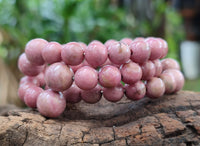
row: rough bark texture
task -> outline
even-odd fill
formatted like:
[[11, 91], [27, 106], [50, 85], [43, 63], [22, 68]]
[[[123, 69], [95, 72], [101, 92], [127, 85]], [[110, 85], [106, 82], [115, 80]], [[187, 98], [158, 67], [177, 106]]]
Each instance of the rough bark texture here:
[[103, 100], [99, 103], [92, 105], [86, 104], [82, 102], [75, 107], [66, 109], [66, 111], [63, 115], [56, 119], [51, 119], [41, 116], [36, 110], [26, 109], [14, 109], [14, 107], [8, 108], [4, 107], [0, 109], [0, 146], [15, 145], [23, 145], [27, 146], [32, 145], [40, 146], [53, 145], [57, 146], [60, 145], [97, 146], [105, 146], [144, 145], [178, 145], [183, 146], [198, 145], [200, 142], [200, 93], [196, 93], [187, 91], [182, 91], [174, 95], [164, 96], [159, 99], [153, 100], [145, 98], [137, 102], [132, 102], [125, 99], [117, 103], [110, 103]]

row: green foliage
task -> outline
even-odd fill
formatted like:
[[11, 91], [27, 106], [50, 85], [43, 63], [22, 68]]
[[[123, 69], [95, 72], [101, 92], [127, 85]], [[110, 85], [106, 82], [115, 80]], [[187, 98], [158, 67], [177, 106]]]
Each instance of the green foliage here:
[[[88, 43], [92, 40], [96, 39], [104, 42], [109, 39], [114, 39], [119, 40], [125, 37], [131, 37], [133, 38], [137, 36], [160, 36], [158, 29], [163, 23], [163, 17], [165, 14], [167, 19], [166, 24], [166, 38], [169, 43], [170, 49], [170, 56], [175, 55], [172, 53], [177, 53], [178, 48], [178, 44], [176, 40], [180, 40], [183, 35], [175, 30], [180, 30], [179, 26], [181, 22], [179, 17], [169, 9], [164, 0], [153, 0], [152, 4], [154, 11], [153, 18], [138, 19], [138, 17], [133, 14], [127, 13], [123, 8], [119, 7], [115, 4], [111, 3], [111, 0], [38, 0], [0, 0], [0, 31], [6, 36], [0, 48], [0, 53], [8, 61], [15, 61], [24, 48], [25, 44], [31, 39], [36, 38], [43, 38], [49, 41], [56, 41], [63, 44], [72, 41], [80, 41]], [[177, 55], [174, 56], [176, 59]]]
[[[4, 41], [3, 46], [9, 49], [8, 60], [17, 57], [23, 49], [25, 45], [29, 40], [37, 37], [46, 39], [49, 41], [57, 41], [61, 43], [65, 43], [71, 41], [82, 41], [86, 43], [94, 39], [97, 39], [101, 41], [104, 41], [110, 38], [119, 39], [123, 37], [128, 36], [129, 32], [126, 28], [125, 17], [125, 12], [120, 9], [116, 6], [110, 5], [110, 1], [90, 0], [55, 0], [51, 1], [47, 0], [15, 0], [0, 0], [0, 29], [6, 32], [10, 39]], [[12, 55], [13, 49], [11, 48], [15, 48], [14, 54], [15, 56]]]
[[185, 84], [183, 88], [183, 90], [187, 90], [199, 92], [200, 90], [200, 85], [199, 87], [200, 82], [200, 78], [193, 80], [185, 80]]
[[165, 34], [166, 40], [168, 43], [169, 48], [168, 57], [170, 57], [179, 60], [179, 51], [180, 43], [183, 39], [184, 41], [185, 34], [184, 29], [182, 24], [182, 20], [178, 13], [170, 7], [166, 9], [166, 32]]

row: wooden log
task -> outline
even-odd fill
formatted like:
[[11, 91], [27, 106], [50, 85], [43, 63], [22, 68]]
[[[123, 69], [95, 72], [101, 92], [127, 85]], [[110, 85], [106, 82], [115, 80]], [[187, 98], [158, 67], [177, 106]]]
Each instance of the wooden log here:
[[200, 142], [200, 93], [198, 93], [187, 91], [181, 91], [173, 95], [166, 95], [161, 98], [153, 100], [146, 98], [136, 102], [133, 102], [125, 99], [117, 103], [111, 103], [102, 99], [100, 103], [92, 105], [81, 102], [75, 106], [68, 105], [65, 112], [60, 117], [53, 119], [43, 117], [36, 110], [28, 109], [7, 109], [4, 107], [4, 112], [0, 112], [0, 145], [5, 146], [10, 145], [39, 146], [53, 145], [57, 146], [60, 145], [97, 146], [101, 146], [148, 145], [160, 146], [161, 145], [198, 145]]

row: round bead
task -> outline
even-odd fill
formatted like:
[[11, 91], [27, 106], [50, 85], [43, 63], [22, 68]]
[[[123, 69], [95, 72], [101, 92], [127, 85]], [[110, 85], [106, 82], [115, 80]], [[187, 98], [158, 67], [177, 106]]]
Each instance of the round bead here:
[[136, 82], [137, 83], [131, 85], [127, 84], [125, 86], [125, 93], [127, 97], [128, 98], [132, 100], [139, 100], [144, 97], [146, 93], [146, 89], [145, 84], [141, 81], [140, 81]]
[[70, 88], [62, 92], [63, 93], [63, 97], [65, 98], [67, 103], [77, 103], [81, 101], [81, 97], [80, 94], [81, 90], [75, 83], [74, 81]]
[[151, 62], [153, 61], [148, 61], [144, 63], [144, 65], [143, 63], [141, 67], [142, 69], [142, 79], [144, 80], [148, 80], [152, 78], [152, 76], [153, 78], [156, 72], [156, 69], [154, 63]]
[[103, 95], [105, 99], [111, 102], [115, 102], [120, 101], [123, 97], [124, 94], [122, 86], [117, 86], [115, 87], [109, 88], [105, 88], [104, 86], [103, 91]]
[[44, 91], [38, 96], [37, 103], [37, 108], [40, 113], [44, 116], [52, 118], [57, 117], [63, 113], [65, 109], [66, 105], [66, 101], [64, 97], [60, 94], [51, 90], [52, 89], [49, 89]]
[[155, 39], [157, 38], [150, 37], [144, 40], [148, 43], [148, 44], [150, 48], [151, 51], [150, 58], [148, 59], [152, 60], [159, 59], [164, 53], [163, 54], [164, 51], [161, 44], [160, 44], [159, 40]]
[[18, 89], [18, 95], [21, 100], [24, 101], [24, 96], [26, 92], [27, 89], [33, 86], [36, 86], [32, 83], [23, 83], [22, 85], [21, 83]]
[[84, 66], [82, 67], [76, 71], [74, 78], [76, 85], [80, 88], [84, 90], [88, 90], [92, 89], [97, 85], [98, 81], [98, 74], [96, 70], [91, 67], [88, 66]]
[[177, 86], [176, 83], [175, 77], [171, 74], [167, 73], [162, 73], [160, 76], [160, 77], [163, 81], [165, 85], [165, 92], [166, 94], [170, 94], [174, 92], [175, 91]]
[[154, 60], [151, 62], [154, 63], [155, 68], [156, 72], [155, 70], [155, 75], [153, 76], [157, 77], [160, 76], [161, 72], [162, 74], [163, 69], [161, 61], [158, 59]]
[[39, 83], [39, 85], [37, 86], [44, 87], [46, 85], [45, 81], [44, 72], [42, 72], [35, 77], [38, 81]]
[[95, 42], [90, 43], [86, 49], [85, 50], [85, 58], [88, 63], [95, 68], [102, 65], [106, 61], [108, 56], [107, 49], [103, 44], [97, 41], [93, 41]]
[[142, 70], [140, 66], [138, 64], [131, 61], [130, 62], [123, 64], [122, 69], [121, 67], [122, 81], [123, 81], [128, 84], [133, 84], [141, 79], [142, 75]]
[[174, 92], [177, 92], [183, 88], [185, 80], [184, 81], [184, 77], [183, 74], [179, 71], [181, 70], [173, 69], [168, 69], [166, 70], [162, 73], [172, 74], [174, 76], [176, 83], [176, 88]]
[[163, 95], [165, 91], [165, 85], [163, 81], [159, 78], [155, 77], [152, 77], [149, 81], [148, 79], [146, 86], [147, 90], [146, 93], [147, 91], [147, 96], [150, 98], [158, 98], [162, 96], [163, 96]]
[[101, 91], [102, 89], [100, 85], [98, 83], [97, 86], [94, 88], [90, 90], [81, 90], [81, 96], [83, 100], [87, 103], [93, 104], [96, 103], [101, 99], [102, 95]]
[[42, 88], [36, 86], [32, 86], [28, 88], [27, 89], [24, 96], [24, 101], [26, 105], [32, 108], [36, 108], [36, 105], [37, 99], [39, 95], [43, 90]]
[[62, 60], [66, 63], [64, 64], [71, 65], [78, 65], [83, 61], [84, 57], [84, 53], [83, 49], [79, 43], [75, 42], [69, 42], [71, 43], [66, 43], [68, 44], [63, 45], [63, 49], [62, 49], [61, 54]]
[[112, 44], [111, 44], [108, 49], [109, 58], [111, 62], [115, 64], [119, 64], [119, 65], [124, 63], [128, 61], [130, 57], [131, 53], [129, 48], [128, 45], [125, 44], [120, 42], [116, 42]]
[[20, 71], [24, 74], [28, 76], [35, 76], [39, 74], [44, 69], [44, 65], [40, 66], [35, 65], [31, 63], [30, 62], [27, 58], [25, 53], [24, 53], [22, 54], [21, 54], [18, 60], [18, 67]]
[[104, 87], [111, 88], [109, 87], [114, 87], [119, 85], [121, 80], [121, 74], [118, 68], [110, 65], [108, 65], [104, 66], [104, 67], [100, 69], [99, 74], [99, 83]]
[[51, 65], [46, 69], [45, 74], [45, 79], [46, 85], [50, 88], [55, 91], [63, 91], [69, 88], [71, 85], [73, 81], [73, 73], [68, 66], [63, 63], [55, 63]]
[[25, 76], [20, 79], [20, 83], [19, 84], [21, 85], [27, 83], [31, 83], [37, 86], [40, 86], [40, 83], [38, 79], [36, 78], [38, 77]]
[[45, 46], [49, 43], [46, 40], [38, 38], [30, 40], [26, 45], [25, 50], [25, 52], [27, 57], [30, 62], [37, 65], [42, 65], [44, 64], [44, 60], [42, 56], [42, 51], [44, 47], [47, 47]]
[[55, 63], [56, 62], [60, 62], [61, 60], [61, 55], [62, 45], [58, 44], [60, 43], [54, 42], [49, 42], [42, 50], [42, 56], [45, 62], [49, 64]]
[[167, 59], [163, 59], [161, 62], [163, 69], [164, 70], [171, 69], [175, 69], [180, 70], [180, 66], [178, 62], [174, 59], [170, 58], [165, 58]]
[[168, 51], [168, 45], [166, 41], [160, 38], [157, 38], [157, 39], [161, 45], [163, 50], [163, 54], [161, 55], [160, 59], [165, 57], [167, 55]]
[[131, 59], [134, 62], [141, 64], [145, 62], [149, 59], [151, 51], [148, 45], [145, 41], [134, 41], [134, 42], [130, 44], [131, 56], [130, 60]]

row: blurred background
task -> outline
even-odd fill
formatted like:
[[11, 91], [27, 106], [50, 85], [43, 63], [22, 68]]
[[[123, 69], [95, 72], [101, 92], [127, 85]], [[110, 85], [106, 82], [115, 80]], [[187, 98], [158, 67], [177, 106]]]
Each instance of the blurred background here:
[[[24, 50], [25, 44], [30, 40], [34, 38], [43, 38], [49, 41], [56, 41], [62, 44], [72, 41], [80, 41], [87, 43], [95, 39], [104, 42], [109, 39], [114, 39], [119, 40], [125, 37], [135, 38], [136, 37], [147, 37], [149, 36], [162, 37], [168, 42], [169, 50], [167, 57], [177, 59], [183, 67], [180, 46], [187, 46], [188, 44], [184, 45], [184, 41], [194, 42], [198, 44], [198, 38], [195, 34], [189, 32], [197, 32], [200, 25], [193, 25], [192, 21], [194, 17], [198, 12], [199, 8], [195, 0], [145, 0], [50, 0], [0, 0], [0, 93], [1, 103], [8, 102], [15, 102], [19, 79], [22, 75], [17, 68], [17, 61], [18, 57]], [[200, 91], [200, 81], [199, 76], [195, 76], [195, 78], [188, 78], [184, 87], [184, 90]], [[195, 20], [199, 20], [199, 16], [195, 19]], [[195, 62], [199, 62], [196, 59]]]

